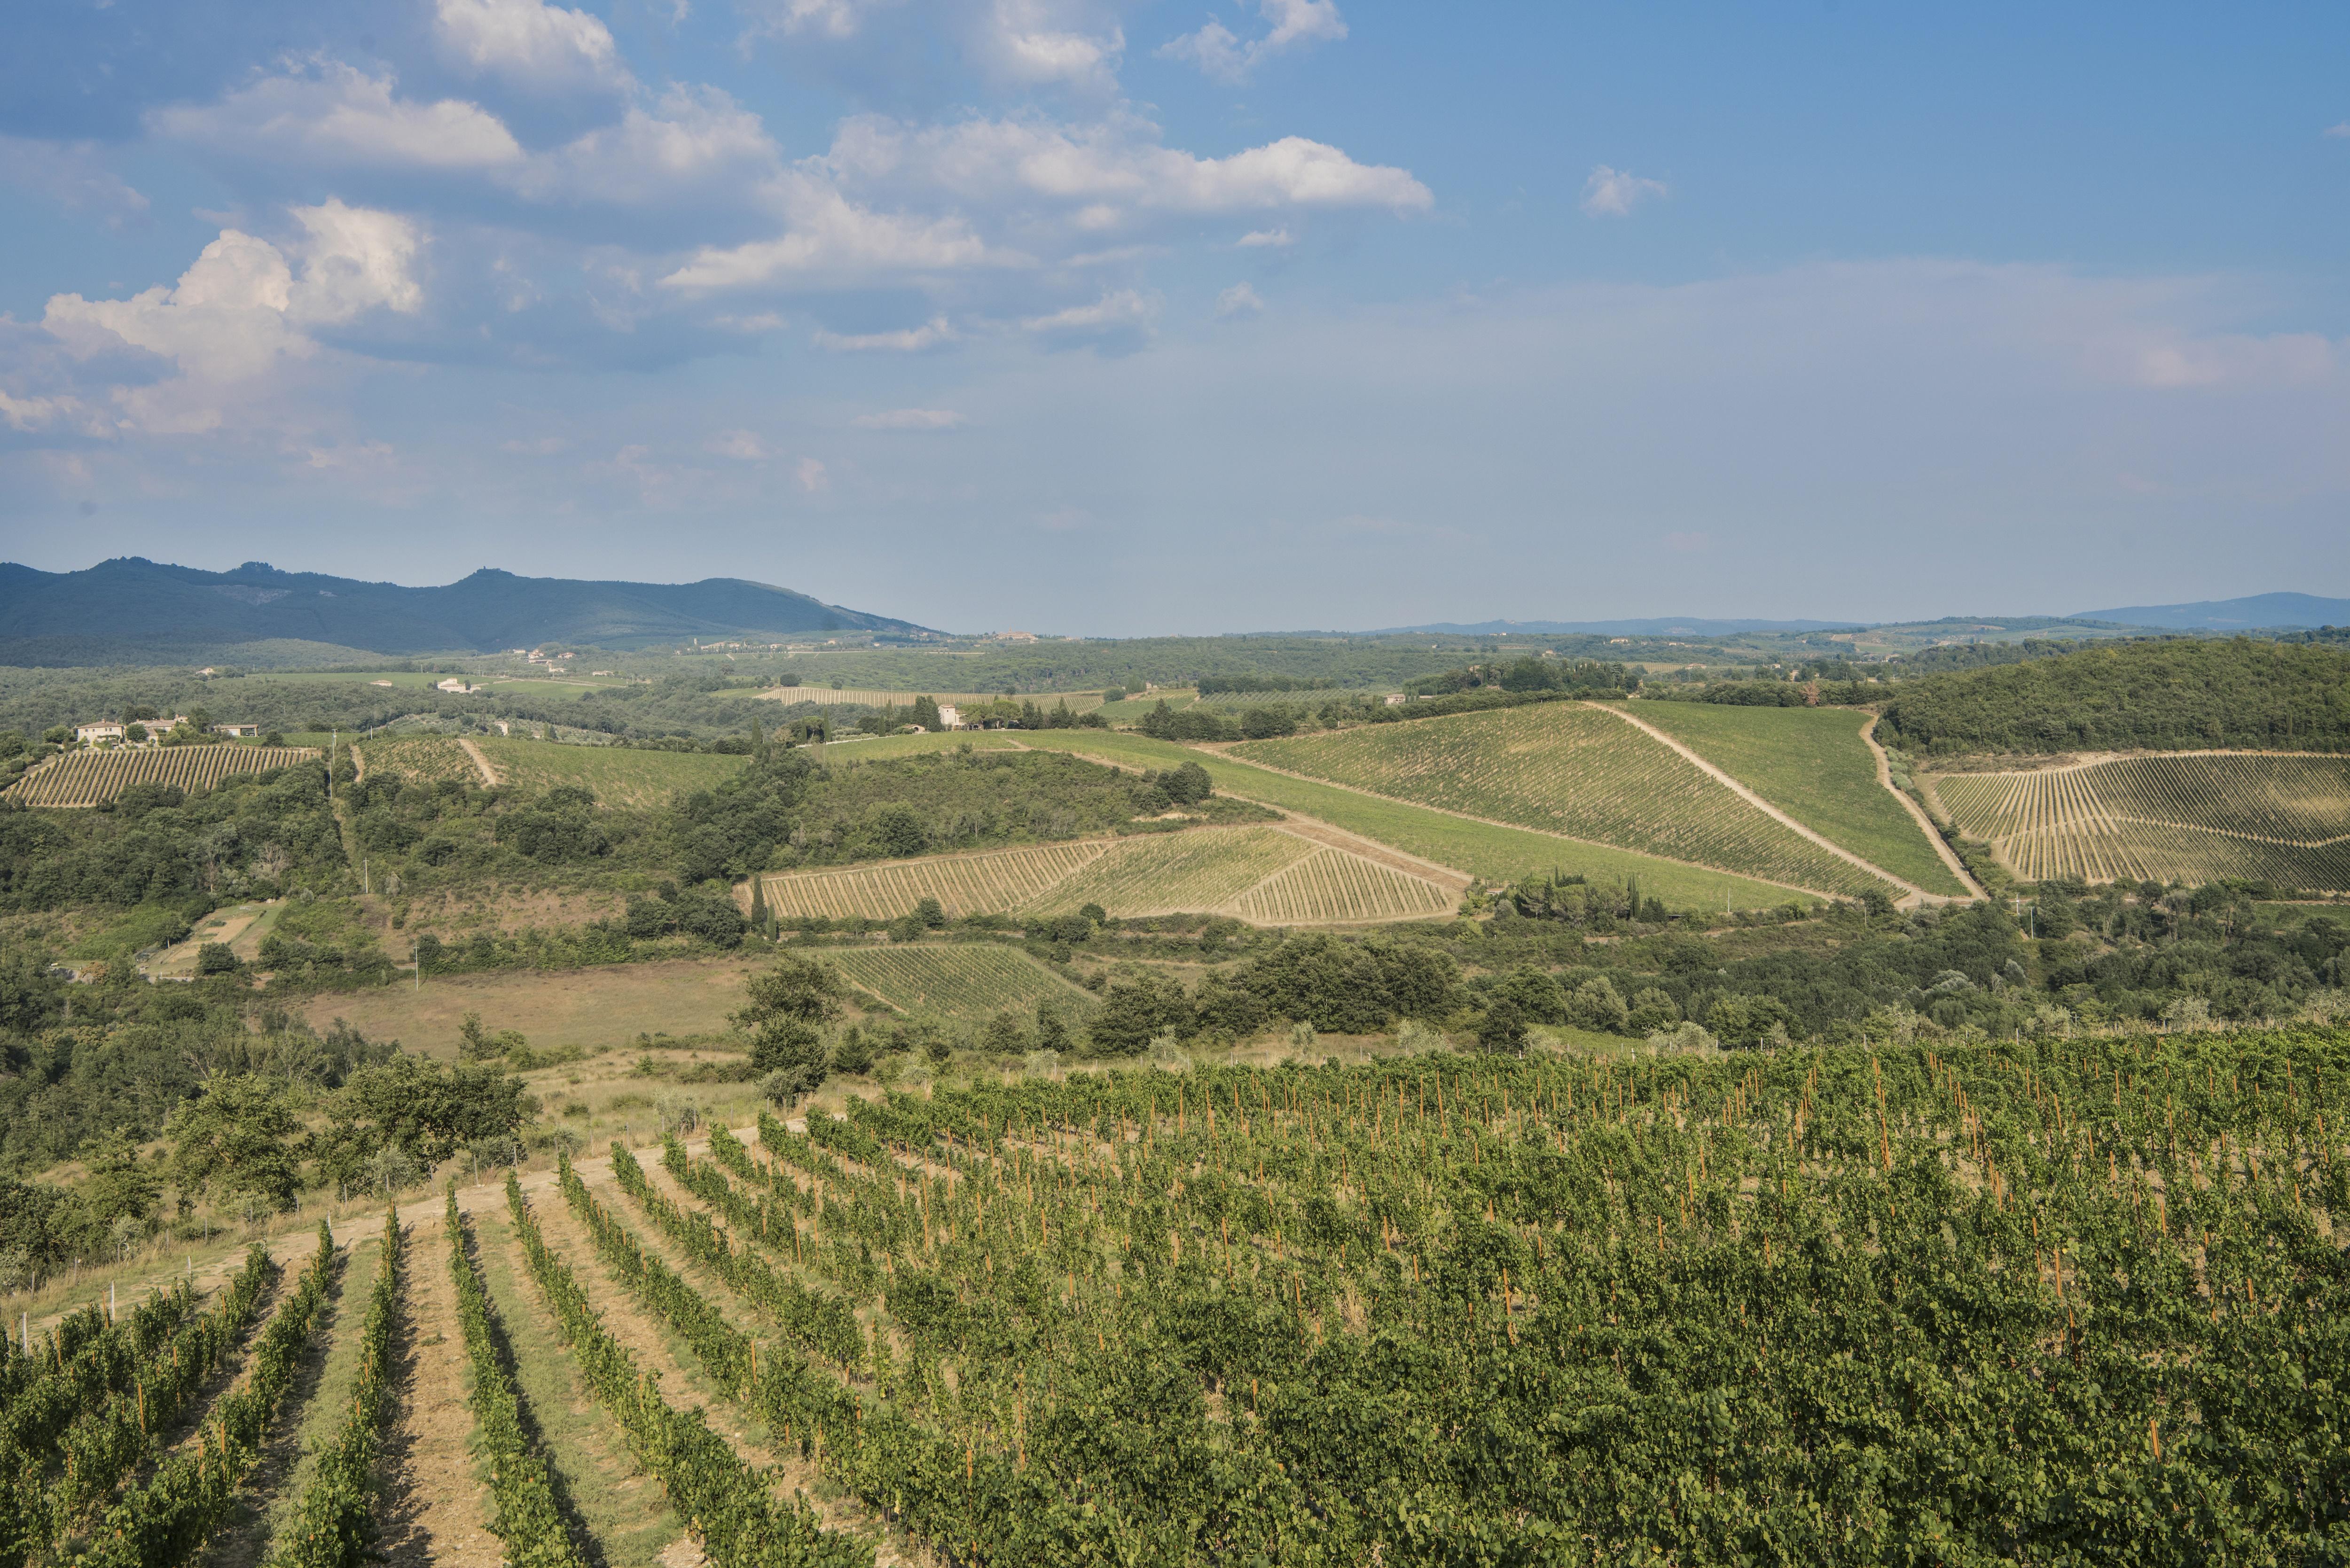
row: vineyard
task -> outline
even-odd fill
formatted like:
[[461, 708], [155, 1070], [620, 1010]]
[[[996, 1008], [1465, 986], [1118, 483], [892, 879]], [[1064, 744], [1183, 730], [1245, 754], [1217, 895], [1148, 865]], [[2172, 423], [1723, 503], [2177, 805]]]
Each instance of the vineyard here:
[[846, 948], [827, 950], [827, 957], [852, 984], [905, 1012], [947, 1017], [983, 1017], [1005, 1010], [1032, 1013], [1039, 1002], [1053, 1002], [1072, 1012], [1090, 1009], [1092, 995], [1062, 980], [1023, 952], [995, 944], [899, 945], [868, 949]]
[[1990, 842], [2001, 862], [2021, 879], [2033, 882], [2074, 877], [2091, 881], [2148, 880], [2193, 884], [2249, 877], [2310, 890], [2350, 891], [2350, 759], [2292, 755], [2189, 753], [2116, 759], [2035, 771], [1945, 774], [1931, 780], [1932, 789], [1963, 836]]
[[318, 750], [302, 747], [267, 748], [231, 744], [70, 752], [30, 771], [5, 793], [8, 798], [28, 806], [85, 808], [113, 801], [129, 786], [146, 784], [168, 784], [192, 792], [214, 786], [230, 778], [255, 774], [319, 757]]
[[765, 901], [782, 917], [891, 919], [910, 911], [923, 898], [936, 898], [950, 918], [972, 913], [1045, 915], [1073, 912], [1090, 903], [1118, 918], [1173, 913], [1227, 913], [1262, 924], [1351, 923], [1440, 917], [1454, 907], [1451, 894], [1435, 882], [1271, 827], [1234, 826], [1090, 840], [807, 872], [770, 875], [764, 880]]
[[473, 742], [504, 784], [535, 793], [567, 784], [589, 789], [602, 805], [647, 809], [663, 806], [678, 793], [712, 788], [740, 770], [749, 759], [737, 755], [662, 752], [604, 746], [561, 744], [529, 739], [487, 736]]
[[[806, 703], [879, 707], [910, 707], [916, 692], [875, 689], [803, 686], [773, 687], [756, 691], [756, 697], [788, 705]], [[1063, 701], [1078, 711], [1100, 705], [1101, 692], [1096, 691], [1035, 693], [1026, 698], [1048, 708]], [[962, 705], [993, 702], [1003, 698], [1003, 692], [963, 693], [935, 691], [927, 693], [938, 703]]]
[[[2337, 1236], [2350, 1211], [2350, 1042], [2310, 1032], [1634, 1057], [1396, 1058], [1365, 1066], [1128, 1071], [941, 1086], [811, 1116], [581, 1164], [443, 1221], [454, 1292], [415, 1292], [413, 1340], [459, 1356], [487, 1490], [449, 1480], [520, 1566], [653, 1561], [640, 1532], [622, 1541], [611, 1490], [639, 1471], [668, 1499], [660, 1516], [720, 1568], [848, 1568], [889, 1557], [981, 1564], [2134, 1562], [2324, 1562], [2350, 1517], [2350, 1458], [2336, 1391], [2350, 1370], [2350, 1280]], [[395, 1217], [366, 1306], [325, 1304], [339, 1257], [326, 1237], [296, 1279], [255, 1254], [207, 1307], [176, 1285], [120, 1319], [85, 1310], [0, 1357], [0, 1449], [10, 1562], [175, 1565], [204, 1558], [270, 1434], [302, 1417], [293, 1370], [324, 1335], [358, 1334], [361, 1372], [266, 1546], [276, 1568], [377, 1557], [403, 1448], [381, 1441], [380, 1408], [449, 1378], [442, 1359], [384, 1354], [404, 1274]]]
[[1887, 885], [1762, 814], [1669, 747], [1608, 713], [1575, 702], [1346, 730], [1321, 736], [1242, 743], [1233, 750], [1241, 758], [1372, 793], [1820, 892], [1852, 896]]
[[1964, 898], [1969, 891], [1942, 861], [1916, 817], [1877, 780], [1875, 755], [1861, 734], [1868, 714], [1845, 708], [1767, 708], [1698, 702], [1645, 701], [1629, 704], [1628, 712], [1677, 739], [1806, 826], [1929, 893]]

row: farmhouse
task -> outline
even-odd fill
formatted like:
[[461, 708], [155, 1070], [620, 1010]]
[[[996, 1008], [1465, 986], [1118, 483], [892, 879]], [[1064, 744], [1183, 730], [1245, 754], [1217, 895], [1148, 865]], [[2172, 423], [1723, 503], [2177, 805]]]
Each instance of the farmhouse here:
[[468, 683], [460, 678], [451, 678], [436, 683], [435, 689], [441, 691], [460, 694], [469, 694], [480, 690], [475, 686]]
[[938, 709], [941, 730], [955, 730], [963, 727], [960, 709], [953, 704], [940, 704]]
[[76, 740], [82, 743], [97, 743], [123, 741], [126, 732], [125, 726], [121, 722], [101, 721], [97, 722], [76, 725]]
[[211, 732], [234, 738], [257, 738], [261, 731], [257, 723], [216, 723], [211, 727]]

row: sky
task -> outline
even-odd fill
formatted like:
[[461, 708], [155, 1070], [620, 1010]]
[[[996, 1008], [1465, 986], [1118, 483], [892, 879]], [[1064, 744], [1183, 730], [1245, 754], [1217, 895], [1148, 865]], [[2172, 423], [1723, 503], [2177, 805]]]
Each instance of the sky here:
[[58, 571], [127, 554], [218, 569], [246, 561], [419, 585], [473, 571], [669, 581], [741, 576], [946, 629], [1121, 635], [1669, 615], [1884, 620], [1950, 614], [2047, 614], [2289, 589], [2350, 595], [2350, 10], [2340, 5], [1409, 5], [1321, 0], [57, 0], [10, 16], [0, 84], [0, 557]]

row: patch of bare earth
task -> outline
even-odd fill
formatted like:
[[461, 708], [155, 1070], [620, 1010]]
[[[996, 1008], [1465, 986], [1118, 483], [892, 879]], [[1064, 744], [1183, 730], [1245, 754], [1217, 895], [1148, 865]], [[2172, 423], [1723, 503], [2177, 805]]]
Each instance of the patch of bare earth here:
[[470, 1451], [473, 1420], [466, 1401], [465, 1357], [445, 1230], [438, 1216], [421, 1217], [411, 1224], [404, 1309], [396, 1326], [391, 1373], [395, 1401], [380, 1464], [378, 1515], [385, 1532], [377, 1547], [396, 1568], [439, 1564], [463, 1568], [497, 1568], [504, 1559], [500, 1542], [487, 1528], [494, 1506]]

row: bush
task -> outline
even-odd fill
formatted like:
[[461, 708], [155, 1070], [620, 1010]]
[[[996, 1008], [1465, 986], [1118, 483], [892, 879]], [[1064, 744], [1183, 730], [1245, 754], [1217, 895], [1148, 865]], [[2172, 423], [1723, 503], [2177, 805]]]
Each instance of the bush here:
[[196, 964], [196, 971], [200, 976], [237, 972], [243, 966], [228, 944], [215, 942], [205, 942], [200, 946]]

